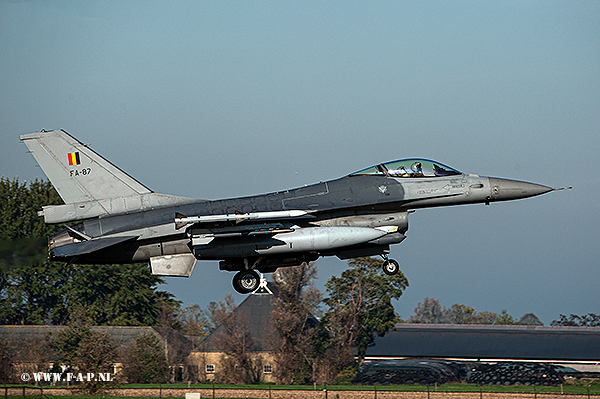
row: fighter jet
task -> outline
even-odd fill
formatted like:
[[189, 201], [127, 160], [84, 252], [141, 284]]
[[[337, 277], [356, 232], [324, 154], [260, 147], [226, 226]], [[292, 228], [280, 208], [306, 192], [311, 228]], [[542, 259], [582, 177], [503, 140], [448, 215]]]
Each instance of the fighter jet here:
[[258, 288], [260, 281], [258, 272], [272, 272], [281, 267], [295, 266], [326, 256], [336, 256], [341, 259], [368, 256], [380, 256], [384, 259], [383, 272], [392, 275], [399, 272], [398, 261], [389, 258], [390, 245], [402, 242], [408, 229], [408, 216], [411, 211], [423, 208], [514, 200], [540, 195], [557, 189], [533, 183], [463, 173], [439, 162], [417, 158], [402, 159], [378, 164], [337, 179], [279, 192], [229, 199], [205, 200], [155, 193], [63, 130], [55, 130], [26, 134], [20, 136], [64, 201], [63, 205], [44, 206], [39, 213], [47, 224], [65, 224], [65, 229], [48, 237], [49, 258], [53, 260], [79, 264], [123, 264], [148, 261], [154, 275], [190, 277], [197, 260], [219, 260], [219, 269], [237, 272], [233, 278], [233, 287], [240, 293], [250, 293]]

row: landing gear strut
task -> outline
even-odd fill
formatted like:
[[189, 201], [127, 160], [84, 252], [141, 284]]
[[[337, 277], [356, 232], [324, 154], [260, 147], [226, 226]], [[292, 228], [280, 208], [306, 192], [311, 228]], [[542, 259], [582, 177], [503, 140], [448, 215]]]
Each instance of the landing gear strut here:
[[260, 278], [258, 274], [255, 270], [250, 269], [248, 270], [243, 270], [239, 272], [234, 276], [233, 281], [233, 286], [236, 291], [241, 294], [247, 294], [252, 292], [256, 290], [259, 286], [260, 282]]
[[396, 260], [388, 258], [387, 254], [382, 254], [384, 255], [381, 255], [384, 260], [383, 267], [382, 265], [383, 271], [384, 273], [388, 275], [395, 275], [399, 272], [400, 268], [399, 269], [399, 264]]

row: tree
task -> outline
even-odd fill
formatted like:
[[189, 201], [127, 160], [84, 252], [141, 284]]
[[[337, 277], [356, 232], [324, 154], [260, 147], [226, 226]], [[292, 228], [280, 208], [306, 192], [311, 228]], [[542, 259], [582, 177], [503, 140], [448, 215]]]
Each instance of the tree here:
[[273, 329], [270, 338], [270, 346], [275, 359], [275, 375], [278, 383], [286, 384], [297, 383], [306, 383], [312, 379], [315, 360], [312, 350], [312, 339], [315, 333], [316, 321], [312, 316], [321, 300], [321, 292], [314, 287], [313, 281], [316, 277], [317, 270], [315, 264], [311, 262], [299, 266], [280, 269], [274, 273], [274, 278], [277, 289], [277, 294], [274, 301], [271, 316]]
[[69, 309], [67, 307], [67, 302], [69, 298], [64, 291], [64, 287], [69, 272], [72, 268], [68, 266], [61, 270], [61, 264], [44, 261], [37, 264], [13, 267], [0, 273], [0, 322], [7, 324], [65, 324], [68, 318]]
[[159, 277], [151, 274], [147, 264], [134, 264], [130, 265], [103, 265], [99, 266], [79, 265], [75, 267], [70, 280], [65, 289], [69, 294], [71, 308], [79, 306], [84, 309], [84, 315], [92, 325], [158, 325], [159, 306], [161, 301], [168, 310], [168, 306], [176, 310], [179, 306], [170, 294], [157, 291], [157, 285], [164, 281]]
[[39, 372], [43, 372], [48, 370], [48, 365], [51, 359], [51, 349], [48, 340], [30, 337], [24, 339], [21, 343], [21, 350], [18, 351], [15, 360], [22, 365], [22, 371], [27, 371], [31, 374]]
[[515, 320], [512, 316], [508, 314], [507, 309], [503, 309], [500, 314], [501, 315], [498, 315], [495, 321], [495, 324], [500, 325], [512, 325], [517, 324]]
[[61, 226], [46, 225], [41, 217], [37, 216], [37, 211], [42, 210], [42, 206], [63, 204], [63, 202], [56, 191], [49, 182], [36, 180], [27, 184], [16, 179], [10, 181], [4, 177], [0, 177], [0, 240], [14, 244], [10, 247], [12, 254], [8, 257], [2, 257], [5, 266], [13, 266], [17, 264], [26, 264], [31, 263], [31, 258], [44, 259], [46, 254], [39, 250], [32, 256], [30, 249], [37, 248], [38, 241], [32, 245], [31, 239], [44, 237], [61, 229]]
[[37, 213], [43, 206], [63, 203], [49, 182], [36, 181], [27, 184], [0, 178], [0, 324], [67, 324], [75, 317], [96, 325], [154, 325], [168, 322], [170, 312], [176, 313], [179, 305], [170, 294], [157, 291], [157, 286], [164, 280], [151, 274], [147, 264], [121, 265], [66, 265], [62, 263], [48, 261], [46, 236], [55, 232], [63, 227], [47, 225]]
[[425, 297], [422, 303], [420, 301], [414, 311], [416, 313], [409, 318], [409, 322], [412, 323], [439, 324], [448, 322], [448, 316], [449, 310], [442, 306], [437, 299]]
[[109, 375], [113, 372], [113, 365], [117, 358], [116, 344], [106, 332], [90, 331], [79, 343], [75, 353], [75, 364], [80, 372], [90, 373], [94, 373], [94, 378], [87, 379], [83, 384], [82, 390], [88, 395], [92, 395], [102, 393], [107, 389], [116, 386], [116, 382], [112, 378], [108, 381], [104, 378], [100, 378], [100, 374]]
[[415, 314], [409, 318], [409, 322], [416, 323], [439, 323], [462, 324], [496, 324], [498, 316], [495, 312], [485, 311], [478, 312], [472, 307], [460, 304], [454, 304], [449, 310], [439, 304], [439, 300], [426, 297], [422, 303], [419, 303], [415, 309]]
[[129, 383], [166, 383], [169, 379], [169, 370], [164, 351], [157, 337], [149, 332], [146, 332], [138, 336], [126, 359], [123, 371], [124, 375]]
[[179, 315], [179, 323], [181, 331], [184, 335], [199, 336], [205, 336], [211, 333], [214, 328], [213, 328], [206, 311], [202, 310], [200, 306], [196, 304], [189, 304]]
[[532, 313], [527, 313], [519, 320], [517, 324], [522, 325], [532, 325], [543, 326], [543, 324], [539, 319], [537, 316]]
[[408, 281], [401, 271], [395, 275], [387, 275], [382, 272], [382, 260], [367, 257], [353, 259], [348, 262], [350, 267], [342, 273], [341, 277], [332, 277], [326, 282], [327, 297], [324, 301], [329, 308], [321, 322], [330, 337], [330, 349], [338, 365], [350, 364], [353, 360], [351, 348], [356, 348], [359, 357], [363, 359], [367, 348], [373, 344], [375, 334], [382, 336], [394, 326], [395, 312], [391, 301], [400, 297], [408, 285]]
[[181, 305], [181, 301], [176, 300], [174, 295], [165, 291], [155, 291], [157, 314], [157, 321], [156, 325], [162, 327], [168, 327], [177, 330], [181, 330], [182, 326], [180, 322]]
[[59, 362], [66, 365], [70, 372], [93, 373], [95, 378], [83, 381], [82, 389], [86, 394], [91, 395], [104, 392], [108, 388], [115, 386], [116, 381], [106, 381], [99, 377], [99, 373], [112, 373], [112, 367], [117, 358], [116, 344], [107, 333], [98, 331], [92, 331], [90, 327], [84, 323], [79, 321], [74, 323], [68, 328], [49, 337], [50, 346], [55, 350], [59, 358]]
[[478, 312], [472, 307], [460, 304], [455, 304], [449, 309], [448, 316], [448, 321], [452, 324], [494, 324], [497, 317], [497, 313], [486, 311]]
[[54, 335], [50, 334], [49, 339], [51, 347], [55, 350], [59, 358], [59, 361], [64, 364], [69, 368], [75, 368], [77, 365], [77, 352], [80, 344], [84, 339], [88, 339], [91, 335], [91, 329], [84, 323], [78, 322], [74, 322], [66, 329], [58, 332]]
[[215, 341], [215, 345], [220, 351], [224, 353], [221, 360], [221, 366], [222, 370], [217, 375], [218, 380], [222, 383], [228, 383], [245, 384], [260, 381], [260, 374], [258, 371], [259, 366], [251, 354], [252, 342], [249, 329], [249, 324], [245, 315], [236, 312], [237, 307], [231, 294], [227, 294], [224, 301], [222, 299], [214, 310], [215, 323], [224, 329], [216, 335]]
[[0, 321], [7, 324], [68, 324], [76, 318], [92, 325], [158, 325], [160, 316], [162, 321], [175, 319], [179, 304], [171, 294], [157, 290], [157, 285], [164, 280], [152, 274], [146, 264], [119, 265], [65, 265], [58, 262], [46, 262], [28, 267], [17, 267], [0, 274]]
[[482, 312], [477, 312], [475, 315], [475, 323], [473, 324], [486, 324], [490, 325], [495, 324], [496, 321], [498, 317], [497, 313], [489, 311], [480, 311]]
[[568, 318], [566, 315], [560, 314], [559, 320], [553, 320], [551, 323], [552, 326], [579, 326], [600, 327], [600, 316], [593, 313], [588, 313], [587, 315], [579, 316], [572, 313]]
[[15, 179], [11, 181], [3, 177], [0, 180], [0, 323], [21, 324], [41, 324], [60, 315], [53, 314], [57, 303], [61, 301], [61, 295], [52, 292], [60, 279], [48, 270], [54, 269], [47, 260], [47, 250], [46, 235], [54, 233], [63, 227], [45, 225], [43, 219], [36, 214], [45, 205], [57, 205], [63, 202], [49, 182], [35, 180], [28, 185]]
[[474, 308], [457, 303], [452, 306], [449, 311], [448, 316], [449, 322], [452, 324], [475, 324], [473, 323], [476, 319], [475, 316], [476, 312]]
[[218, 311], [219, 307], [219, 303], [211, 301], [207, 307], [205, 312], [207, 319], [208, 323], [207, 325], [209, 334], [213, 332], [219, 325], [219, 313]]

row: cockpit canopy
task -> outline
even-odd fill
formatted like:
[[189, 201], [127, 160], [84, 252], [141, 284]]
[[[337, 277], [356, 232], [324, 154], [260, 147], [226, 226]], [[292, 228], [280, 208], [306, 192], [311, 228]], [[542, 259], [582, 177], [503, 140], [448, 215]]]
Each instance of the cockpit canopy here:
[[435, 161], [425, 159], [409, 158], [389, 162], [364, 169], [351, 174], [350, 176], [369, 175], [375, 175], [402, 178], [430, 178], [457, 175], [461, 175], [462, 173], [450, 167]]

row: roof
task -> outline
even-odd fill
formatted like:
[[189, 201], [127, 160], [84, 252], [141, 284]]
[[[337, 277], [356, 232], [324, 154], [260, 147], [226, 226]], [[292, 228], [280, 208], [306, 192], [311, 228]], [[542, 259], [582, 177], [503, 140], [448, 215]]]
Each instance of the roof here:
[[465, 359], [517, 359], [540, 360], [600, 361], [600, 327], [581, 327], [493, 325], [408, 324], [396, 324], [395, 329], [389, 332], [383, 337], [376, 337], [374, 346], [367, 349], [366, 357], [433, 357]]
[[[268, 351], [268, 336], [272, 330], [271, 317], [271, 313], [273, 310], [273, 303], [277, 296], [278, 290], [275, 284], [269, 282], [262, 286], [258, 290], [247, 296], [245, 300], [236, 308], [235, 312], [244, 315], [248, 322], [249, 332], [252, 339], [252, 346], [251, 351], [258, 352]], [[203, 350], [210, 352], [221, 352], [217, 347], [215, 338], [221, 333], [225, 332], [224, 326], [219, 326], [205, 339]], [[307, 323], [311, 326], [315, 326], [319, 324], [316, 318], [311, 317]]]
[[[276, 296], [272, 293], [277, 291], [272, 283], [268, 283], [267, 288], [262, 286], [255, 292], [247, 296], [244, 300], [235, 310], [236, 313], [245, 315], [248, 322], [249, 331], [253, 344], [252, 351], [265, 351], [268, 333], [271, 329], [271, 313], [273, 309], [273, 302]], [[220, 351], [215, 344], [215, 338], [220, 334], [225, 332], [225, 329], [221, 324], [204, 340], [206, 351], [211, 352], [216, 352]]]

